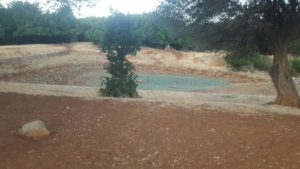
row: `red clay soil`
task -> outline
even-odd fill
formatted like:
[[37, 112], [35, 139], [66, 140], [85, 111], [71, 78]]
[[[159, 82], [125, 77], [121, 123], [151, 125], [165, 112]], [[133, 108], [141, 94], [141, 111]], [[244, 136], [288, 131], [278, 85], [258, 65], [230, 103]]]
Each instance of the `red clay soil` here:
[[[243, 115], [243, 113], [220, 112], [210, 110], [204, 107], [190, 108], [184, 108], [173, 105], [166, 106], [159, 103], [127, 102], [112, 100], [83, 100], [79, 98], [22, 95], [9, 93], [0, 93], [0, 169], [108, 169], [112, 168], [125, 169], [168, 169], [172, 168], [183, 169], [300, 169], [300, 116], [278, 115]], [[45, 121], [52, 133], [48, 138], [31, 140], [17, 136], [16, 131], [22, 124], [37, 119]]]

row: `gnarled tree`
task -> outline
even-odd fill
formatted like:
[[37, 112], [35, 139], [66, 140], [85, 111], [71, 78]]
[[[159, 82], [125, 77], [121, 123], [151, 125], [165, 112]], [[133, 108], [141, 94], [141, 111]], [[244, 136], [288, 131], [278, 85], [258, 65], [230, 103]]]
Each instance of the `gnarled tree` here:
[[240, 50], [257, 51], [266, 54], [270, 54], [274, 56], [272, 69], [270, 73], [273, 83], [277, 91], [277, 97], [275, 103], [286, 106], [300, 107], [300, 102], [298, 93], [290, 74], [287, 53], [287, 48], [289, 43], [300, 38], [300, 0], [212, 0], [165, 0], [158, 9], [159, 13], [166, 16], [170, 16], [176, 19], [185, 21], [189, 25], [197, 28], [201, 35], [207, 35], [200, 37], [205, 38], [218, 48], [226, 49], [230, 51]]

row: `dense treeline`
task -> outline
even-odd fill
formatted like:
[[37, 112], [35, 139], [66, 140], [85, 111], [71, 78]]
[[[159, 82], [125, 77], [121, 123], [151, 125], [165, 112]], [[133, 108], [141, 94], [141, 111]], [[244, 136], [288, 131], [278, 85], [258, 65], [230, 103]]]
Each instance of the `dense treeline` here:
[[72, 41], [76, 32], [76, 18], [73, 16], [72, 11], [68, 6], [63, 6], [57, 11], [53, 13], [43, 13], [39, 8], [37, 4], [32, 4], [24, 2], [13, 2], [8, 8], [0, 7], [0, 44], [14, 44], [37, 43], [53, 43], [68, 42]]
[[[51, 13], [40, 9], [38, 4], [33, 4], [26, 2], [15, 1], [6, 8], [0, 5], [0, 44], [19, 44], [42, 43], [62, 43], [82, 41], [91, 41], [100, 44], [105, 33], [106, 22], [108, 18], [102, 17], [103, 18], [92, 17], [77, 19], [73, 14], [71, 7], [68, 3], [62, 3], [56, 11]], [[197, 50], [220, 49], [218, 41], [214, 40], [215, 36], [210, 36], [210, 32], [215, 29], [203, 27], [199, 32], [199, 29], [195, 30], [192, 26], [188, 27], [185, 23], [173, 20], [167, 17], [159, 16], [152, 14], [125, 15], [130, 19], [134, 25], [133, 28], [137, 33], [135, 38], [139, 38], [143, 46], [147, 46], [157, 48], [164, 48], [169, 45], [177, 49], [186, 50], [190, 49]], [[289, 52], [299, 56], [300, 53], [299, 47], [300, 45], [300, 40], [290, 43]], [[219, 28], [223, 31], [223, 26]], [[206, 36], [202, 36], [204, 32]], [[212, 41], [217, 43], [211, 43]]]
[[[7, 7], [0, 6], [0, 44], [19, 44], [42, 43], [62, 43], [82, 41], [91, 41], [100, 44], [105, 33], [106, 20], [109, 18], [104, 18], [91, 17], [78, 19], [74, 16], [71, 8], [67, 3], [62, 5], [57, 11], [51, 13], [43, 11], [40, 9], [38, 4], [33, 4], [26, 2], [17, 1], [12, 3]], [[199, 46], [190, 34], [187, 28], [184, 24], [165, 18], [159, 17], [153, 14], [144, 14], [140, 15], [125, 15], [130, 20], [132, 20], [133, 28], [137, 32], [136, 37], [143, 43], [141, 45], [158, 48], [164, 48], [168, 45], [178, 49], [199, 49]]]
[[[6, 8], [0, 5], [0, 44], [19, 44], [42, 43], [62, 43], [82, 41], [91, 41], [100, 44], [105, 33], [106, 22], [108, 18], [102, 17], [103, 18], [92, 17], [77, 19], [73, 14], [71, 6], [67, 3], [61, 3], [60, 7], [54, 12], [51, 13], [40, 9], [38, 4], [33, 4], [26, 2], [15, 1]], [[169, 45], [176, 49], [185, 50], [192, 49], [197, 50], [220, 49], [220, 43], [213, 39], [217, 36], [210, 36], [213, 29], [204, 27], [201, 29], [195, 29], [191, 26], [187, 26], [183, 22], [174, 20], [168, 17], [159, 16], [154, 14], [144, 14], [140, 15], [125, 15], [130, 19], [134, 25], [133, 28], [137, 32], [136, 37], [141, 41], [143, 46], [147, 46], [157, 48], [164, 48]], [[299, 45], [300, 47], [300, 40], [290, 44], [289, 52], [298, 55], [300, 54]], [[219, 30], [223, 30], [222, 26]], [[202, 36], [204, 32], [206, 36]], [[212, 41], [217, 43], [211, 43]]]
[[[91, 41], [99, 44], [103, 39], [107, 18], [101, 18], [93, 17], [78, 19], [74, 16], [71, 7], [68, 3], [62, 3], [56, 11], [51, 13], [40, 9], [38, 4], [33, 4], [26, 2], [15, 1], [6, 8], [0, 5], [0, 44], [18, 44], [41, 43], [62, 43], [82, 41]], [[140, 15], [126, 15], [134, 24], [133, 28], [138, 32], [137, 37], [142, 41], [142, 45], [157, 48], [165, 48], [168, 44], [174, 48], [184, 50], [191, 49], [196, 50], [219, 49], [220, 43], [210, 44], [211, 41], [217, 42], [214, 39], [215, 36], [210, 36], [211, 28], [205, 29], [205, 26], [199, 33], [199, 29], [195, 30], [191, 27], [186, 26], [186, 24], [182, 22], [173, 20], [167, 17], [159, 16], [152, 14], [144, 14]], [[300, 44], [299, 40], [291, 44], [289, 48], [290, 53], [299, 55], [300, 52], [299, 48]], [[204, 34], [210, 37], [201, 36]], [[223, 27], [219, 28], [223, 30]]]

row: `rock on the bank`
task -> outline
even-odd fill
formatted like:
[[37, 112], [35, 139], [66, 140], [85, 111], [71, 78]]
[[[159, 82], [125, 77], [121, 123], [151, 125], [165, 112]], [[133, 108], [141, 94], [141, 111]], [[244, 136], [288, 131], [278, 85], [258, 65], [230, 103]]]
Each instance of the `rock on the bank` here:
[[45, 123], [43, 121], [37, 120], [35, 121], [34, 121], [24, 124], [20, 130], [19, 129], [19, 134], [22, 136], [30, 138], [41, 137], [49, 136], [50, 132], [46, 127]]

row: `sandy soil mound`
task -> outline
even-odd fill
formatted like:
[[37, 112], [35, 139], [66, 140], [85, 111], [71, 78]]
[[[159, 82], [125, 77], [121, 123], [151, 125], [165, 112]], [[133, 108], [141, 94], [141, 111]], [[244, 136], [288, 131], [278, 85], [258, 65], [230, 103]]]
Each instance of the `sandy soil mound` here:
[[39, 44], [35, 45], [20, 45], [4, 46], [0, 46], [0, 61], [2, 61], [8, 59], [26, 57], [40, 55], [50, 55], [51, 53], [55, 53], [55, 54], [68, 51], [68, 49], [66, 46], [60, 45], [46, 45]]
[[[57, 84], [62, 85], [78, 85], [83, 80], [81, 75], [90, 72], [104, 72], [103, 66], [107, 61], [104, 53], [99, 51], [99, 47], [91, 43], [71, 43], [73, 44], [50, 45], [32, 45], [10, 46], [4, 46], [0, 47], [7, 53], [2, 52], [2, 58], [0, 62], [9, 58], [9, 51], [12, 55], [10, 59], [14, 59], [14, 57], [21, 58], [12, 63], [5, 63], [0, 64], [0, 80], [5, 81], [28, 83]], [[267, 73], [260, 72], [250, 73], [232, 72], [227, 66], [224, 60], [225, 53], [221, 52], [184, 52], [171, 49], [163, 50], [143, 47], [136, 56], [129, 56], [129, 58], [135, 65], [138, 72], [165, 73], [203, 76], [224, 79], [236, 83], [247, 83], [250, 85], [239, 86], [235, 86], [224, 88], [210, 90], [196, 91], [199, 92], [207, 92], [211, 93], [218, 92], [240, 94], [252, 94], [257, 95], [261, 94], [274, 95], [274, 88], [268, 86], [273, 86]], [[20, 55], [18, 51], [28, 51], [31, 55]], [[62, 51], [68, 52], [54, 55], [49, 54]], [[252, 83], [256, 83], [254, 89]], [[42, 52], [46, 52], [45, 56]], [[263, 84], [262, 88], [259, 87]], [[40, 57], [35, 57], [37, 55]]]
[[160, 49], [142, 48], [137, 54], [136, 56], [129, 56], [128, 59], [134, 63], [138, 71], [143, 71], [157, 73], [172, 73], [202, 76], [218, 78], [230, 80], [232, 82], [236, 83], [255, 82], [259, 82], [268, 81], [266, 74], [262, 73], [252, 74], [248, 73], [236, 72], [231, 71], [226, 63], [224, 59], [226, 52], [192, 52], [194, 51], [186, 52], [179, 51], [172, 49], [168, 49], [164, 50]]
[[167, 67], [193, 68], [202, 69], [213, 68], [226, 69], [227, 66], [225, 60], [224, 62], [224, 57], [225, 53], [221, 52], [183, 52], [172, 49], [168, 49], [164, 50], [149, 48], [142, 48], [138, 53], [136, 56], [130, 56], [129, 59], [133, 62], [139, 65], [159, 65]]

